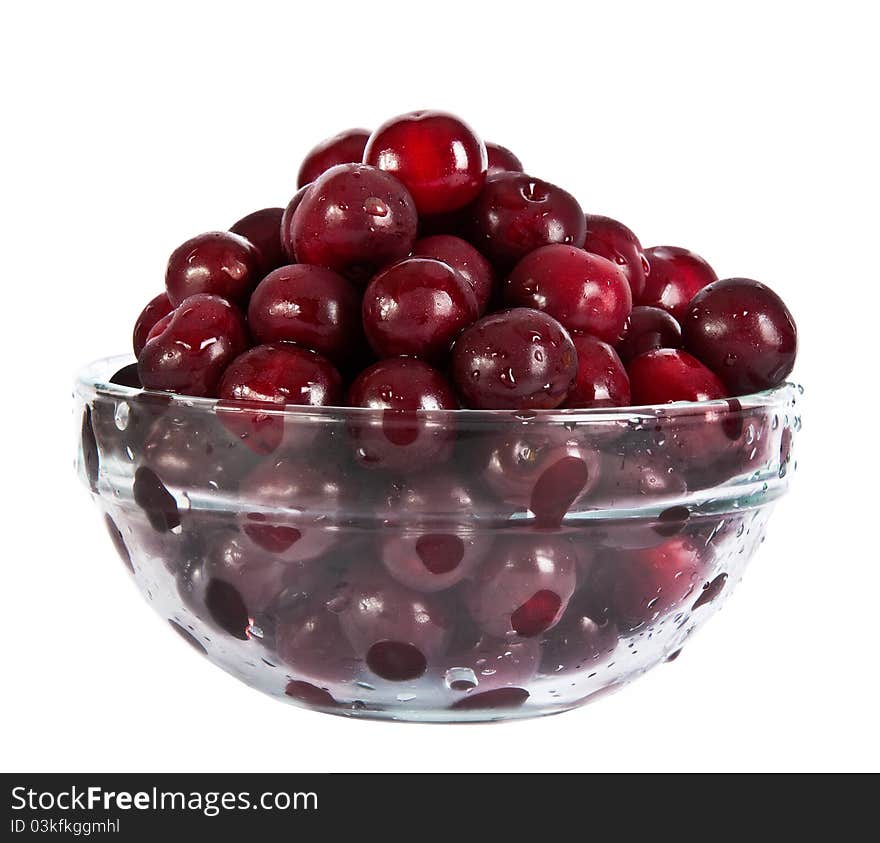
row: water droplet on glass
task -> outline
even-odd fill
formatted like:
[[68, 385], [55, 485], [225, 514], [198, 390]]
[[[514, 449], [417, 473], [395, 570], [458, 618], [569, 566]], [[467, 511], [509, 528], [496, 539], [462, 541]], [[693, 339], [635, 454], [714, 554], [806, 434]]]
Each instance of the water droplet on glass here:
[[448, 688], [454, 691], [467, 691], [477, 687], [478, 683], [477, 677], [471, 668], [455, 667], [446, 671], [445, 678], [445, 683]]
[[114, 419], [117, 428], [121, 431], [125, 430], [128, 425], [130, 410], [128, 403], [124, 401], [117, 403]]

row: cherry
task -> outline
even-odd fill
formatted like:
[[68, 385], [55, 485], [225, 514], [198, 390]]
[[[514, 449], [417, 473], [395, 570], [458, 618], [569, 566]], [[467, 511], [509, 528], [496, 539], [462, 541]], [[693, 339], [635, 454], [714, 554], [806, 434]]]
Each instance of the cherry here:
[[309, 605], [284, 617], [279, 623], [276, 634], [276, 647], [279, 658], [299, 676], [305, 676], [320, 682], [351, 682], [358, 676], [360, 661], [342, 631], [338, 616], [316, 600], [314, 607], [309, 600]]
[[760, 282], [743, 278], [733, 278], [714, 283], [704, 288], [692, 299], [683, 323], [685, 347], [718, 375], [732, 393], [741, 395], [774, 387], [783, 383], [793, 367], [797, 349], [797, 330], [791, 314], [779, 296]]
[[626, 364], [641, 354], [659, 348], [680, 348], [682, 344], [681, 329], [675, 318], [668, 312], [657, 307], [635, 306], [630, 313], [623, 331], [623, 335], [616, 347], [620, 359]]
[[487, 142], [486, 145], [488, 164], [487, 176], [491, 176], [502, 172], [523, 172], [523, 166], [520, 160], [515, 154], [505, 147], [495, 143]]
[[362, 371], [348, 389], [348, 406], [369, 408], [377, 412], [366, 414], [350, 414], [349, 432], [354, 444], [356, 460], [364, 467], [410, 472], [449, 459], [455, 434], [451, 419], [432, 415], [432, 411], [458, 409], [458, 402], [448, 383], [442, 374], [424, 362], [409, 358], [392, 358], [375, 364]]
[[567, 676], [581, 674], [601, 663], [609, 660], [618, 643], [618, 632], [615, 624], [606, 619], [593, 617], [594, 609], [579, 595], [575, 595], [561, 622], [549, 632], [541, 643], [543, 653], [541, 664], [542, 673], [552, 676]]
[[413, 246], [413, 257], [431, 258], [442, 261], [458, 271], [471, 287], [476, 295], [479, 313], [484, 313], [488, 307], [494, 288], [494, 270], [489, 261], [464, 239], [450, 235], [437, 235], [420, 238]]
[[347, 130], [324, 140], [311, 149], [304, 159], [299, 169], [297, 185], [300, 188], [314, 181], [330, 168], [340, 164], [359, 163], [363, 160], [364, 149], [371, 133], [365, 129], [356, 128]]
[[262, 275], [290, 262], [283, 246], [281, 239], [281, 223], [285, 208], [270, 207], [258, 210], [245, 216], [230, 227], [230, 232], [242, 236], [256, 247], [262, 258]]
[[579, 247], [583, 245], [586, 233], [586, 222], [582, 208], [574, 197], [559, 187], [519, 172], [502, 172], [490, 177], [469, 211], [474, 231], [474, 245], [498, 266], [510, 267], [527, 254], [541, 246], [558, 243]]
[[520, 260], [510, 274], [505, 284], [505, 299], [512, 306], [531, 307], [545, 312], [559, 321], [568, 331], [588, 333], [608, 343], [617, 342], [632, 306], [630, 288], [623, 270], [607, 259], [571, 246], [555, 244], [536, 249]]
[[205, 294], [197, 294], [183, 301], [175, 310], [156, 325], [138, 358], [138, 372], [145, 389], [161, 390], [202, 397], [215, 395], [223, 371], [232, 360], [244, 351], [248, 343], [247, 330], [243, 316], [239, 310], [221, 297]]
[[478, 308], [475, 293], [464, 277], [449, 265], [438, 260], [414, 257], [400, 261], [377, 274], [366, 288], [362, 306], [363, 324], [368, 341], [378, 356], [385, 357], [407, 355], [438, 363], [445, 359], [456, 336], [477, 318]]
[[297, 191], [284, 210], [281, 221], [281, 228], [280, 232], [282, 247], [287, 258], [287, 263], [296, 263], [291, 230], [293, 216], [307, 193], [311, 188], [311, 184], [306, 184]]
[[351, 571], [344, 593], [344, 606], [339, 615], [340, 624], [356, 653], [364, 658], [370, 672], [389, 681], [406, 681], [416, 679], [425, 673], [429, 664], [443, 656], [451, 638], [452, 626], [443, 606], [434, 597], [409, 590], [395, 582], [380, 568], [365, 562]]
[[135, 324], [133, 332], [133, 345], [135, 357], [139, 355], [147, 341], [148, 336], [152, 329], [159, 321], [172, 312], [174, 308], [168, 298], [166, 293], [161, 293], [152, 299], [141, 312]]
[[486, 316], [465, 330], [454, 344], [452, 359], [452, 377], [459, 394], [467, 406], [478, 409], [553, 409], [564, 402], [577, 374], [577, 354], [571, 338], [563, 326], [547, 314], [527, 308], [517, 308]]
[[469, 126], [453, 115], [437, 111], [415, 111], [391, 119], [378, 128], [370, 137], [364, 152], [363, 161], [394, 176], [409, 190], [420, 214], [435, 214], [457, 210], [470, 203], [480, 191], [485, 181], [487, 166], [486, 147]]
[[633, 405], [661, 404], [679, 401], [707, 401], [726, 397], [727, 391], [718, 377], [698, 360], [686, 352], [676, 349], [657, 349], [645, 353], [632, 360], [628, 369]]
[[612, 346], [592, 336], [581, 335], [572, 337], [578, 355], [578, 372], [574, 387], [570, 392], [564, 406], [569, 408], [612, 407], [622, 407], [630, 404], [630, 385], [626, 371], [616, 352]]
[[638, 238], [628, 227], [614, 219], [604, 216], [588, 214], [586, 218], [587, 232], [583, 248], [587, 251], [604, 257], [619, 265], [623, 270], [631, 289], [633, 301], [637, 300], [643, 295], [650, 266]]
[[699, 255], [679, 247], [657, 246], [645, 250], [650, 269], [644, 291], [636, 300], [636, 304], [657, 307], [665, 310], [681, 322], [693, 297], [700, 289], [717, 280], [717, 275], [710, 265]]
[[160, 533], [166, 533], [177, 529], [181, 523], [180, 515], [176, 500], [153, 470], [145, 466], [140, 466], [135, 473], [132, 492], [135, 503], [142, 509], [153, 529]]
[[353, 280], [363, 281], [385, 266], [408, 255], [414, 242], [417, 228], [417, 213], [411, 195], [394, 177], [376, 168], [357, 164], [342, 164], [328, 170], [314, 182], [303, 197], [291, 220], [288, 237], [298, 262], [323, 266], [337, 271]]
[[343, 489], [339, 477], [326, 464], [319, 467], [303, 465], [295, 456], [280, 456], [262, 462], [247, 475], [240, 485], [241, 509], [240, 523], [243, 531], [255, 545], [288, 561], [308, 561], [324, 554], [339, 542], [338, 522], [343, 500]]
[[417, 591], [432, 592], [447, 589], [464, 579], [483, 559], [491, 542], [490, 533], [475, 528], [473, 517], [477, 505], [471, 490], [452, 475], [443, 472], [419, 475], [395, 485], [378, 512], [383, 521], [383, 528], [379, 540], [379, 555], [388, 572], [400, 583]]
[[222, 297], [233, 303], [245, 304], [252, 291], [262, 276], [263, 266], [261, 254], [251, 242], [235, 233], [227, 232], [209, 232], [195, 237], [185, 242], [174, 251], [169, 259], [165, 278], [167, 295], [173, 305], [178, 306], [185, 299], [196, 294], [206, 293]]
[[360, 298], [356, 289], [345, 278], [329, 269], [303, 264], [280, 267], [262, 280], [252, 295], [248, 310], [248, 321], [252, 333], [257, 342], [266, 343], [288, 340], [318, 352], [339, 365], [347, 363], [362, 346], [361, 337]]
[[528, 638], [538, 636], [554, 626], [562, 616], [575, 588], [577, 562], [574, 553], [559, 537], [549, 533], [524, 533], [515, 537], [507, 537], [496, 544], [492, 556], [466, 585], [463, 598], [473, 618], [487, 634], [501, 637], [513, 634]]

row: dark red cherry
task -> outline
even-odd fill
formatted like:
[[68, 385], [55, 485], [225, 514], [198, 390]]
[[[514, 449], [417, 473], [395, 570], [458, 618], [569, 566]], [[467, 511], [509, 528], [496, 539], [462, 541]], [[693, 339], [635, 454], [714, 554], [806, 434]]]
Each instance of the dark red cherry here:
[[205, 293], [222, 297], [233, 303], [246, 304], [248, 298], [263, 274], [262, 255], [252, 243], [239, 235], [229, 232], [209, 232], [195, 237], [185, 242], [174, 251], [169, 259], [165, 279], [168, 298], [176, 307], [185, 299], [197, 294]]
[[797, 349], [797, 330], [790, 312], [778, 295], [762, 283], [744, 278], [734, 278], [715, 282], [702, 290], [692, 299], [683, 323], [685, 348], [696, 356], [718, 375], [733, 394], [740, 395], [771, 388], [784, 382], [794, 365]]
[[420, 238], [413, 246], [413, 257], [431, 258], [442, 261], [455, 269], [463, 276], [475, 293], [480, 314], [485, 312], [489, 304], [494, 289], [494, 270], [491, 264], [467, 241], [451, 235], [437, 235]]
[[560, 537], [547, 533], [524, 533], [497, 541], [490, 558], [466, 585], [463, 598], [474, 620], [489, 635], [503, 637], [513, 634], [527, 638], [538, 636], [550, 629], [560, 620], [575, 589], [577, 561], [571, 549]]
[[681, 329], [675, 318], [668, 312], [656, 307], [636, 306], [631, 311], [625, 325], [622, 338], [616, 345], [617, 352], [622, 362], [626, 364], [639, 355], [658, 348], [680, 348], [682, 343]]
[[[281, 408], [286, 405], [339, 406], [342, 402], [342, 380], [340, 374], [328, 360], [315, 352], [283, 342], [259, 345], [236, 358], [227, 368], [220, 383], [219, 390], [222, 406], [218, 407], [218, 415], [225, 426], [258, 453], [269, 453], [280, 445], [283, 437], [285, 421], [283, 415], [266, 413], [266, 407]], [[319, 428], [311, 423], [311, 433], [316, 436]], [[299, 427], [310, 426], [308, 420], [302, 418]]]
[[290, 239], [297, 262], [332, 268], [351, 279], [363, 282], [381, 268], [408, 255], [415, 241], [417, 226], [417, 212], [411, 196], [403, 185], [390, 175], [373, 167], [356, 164], [343, 164], [332, 168], [313, 182], [290, 221]]
[[230, 362], [245, 350], [248, 344], [247, 330], [242, 312], [224, 299], [214, 295], [198, 294], [185, 300], [170, 314], [154, 326], [151, 336], [138, 357], [138, 373], [145, 389], [161, 390], [194, 396], [215, 397], [222, 373]]
[[252, 295], [248, 310], [248, 322], [255, 340], [261, 343], [290, 341], [318, 352], [339, 365], [347, 364], [363, 346], [361, 334], [360, 296], [352, 284], [336, 272], [325, 268], [303, 264], [280, 267], [262, 280]]
[[375, 364], [362, 372], [351, 385], [348, 394], [348, 406], [369, 408], [375, 412], [363, 414], [352, 414], [349, 420], [349, 430], [358, 463], [364, 467], [409, 472], [444, 461], [450, 457], [455, 435], [451, 420], [444, 416], [433, 415], [432, 411], [458, 409], [458, 402], [445, 377], [435, 369], [420, 360], [409, 358], [392, 358]]
[[388, 572], [401, 584], [418, 591], [431, 592], [444, 590], [458, 583], [479, 565], [491, 544], [491, 533], [477, 529], [473, 517], [477, 505], [471, 490], [450, 473], [428, 472], [394, 485], [378, 512], [383, 524], [379, 540], [379, 555]]
[[314, 181], [330, 168], [340, 164], [353, 163], [360, 163], [363, 159], [364, 148], [370, 135], [368, 130], [356, 128], [347, 130], [324, 140], [311, 149], [304, 159], [300, 167], [298, 175], [297, 186], [302, 187]]
[[437, 214], [456, 210], [470, 203], [477, 195], [485, 182], [487, 166], [487, 152], [483, 142], [468, 125], [453, 115], [436, 111], [415, 111], [393, 118], [382, 125], [371, 135], [364, 152], [363, 161], [394, 176], [409, 190], [420, 214]]
[[700, 256], [683, 248], [667, 246], [657, 246], [645, 250], [650, 269], [644, 291], [636, 300], [637, 304], [661, 308], [672, 314], [680, 323], [687, 311], [689, 303], [699, 290], [717, 280], [717, 275], [710, 265]]
[[574, 386], [570, 392], [564, 406], [568, 408], [613, 407], [624, 407], [630, 404], [630, 390], [629, 379], [623, 364], [612, 346], [592, 336], [586, 335], [573, 336], [578, 358], [578, 372]]
[[226, 580], [212, 577], [202, 559], [194, 558], [187, 561], [177, 576], [177, 588], [182, 602], [201, 619], [207, 623], [232, 637], [245, 641], [249, 639], [250, 619], [248, 608], [242, 595], [235, 586]]
[[503, 172], [523, 172], [523, 166], [519, 158], [507, 148], [498, 144], [487, 142], [486, 145], [488, 164], [487, 177]]
[[661, 404], [679, 401], [705, 401], [727, 397], [727, 391], [718, 377], [698, 360], [686, 352], [676, 349], [657, 349], [644, 353], [630, 362], [628, 370], [633, 405]]
[[635, 234], [625, 225], [610, 217], [588, 214], [586, 218], [587, 232], [583, 248], [587, 251], [604, 257], [620, 266], [623, 270], [629, 283], [634, 301], [643, 295], [649, 270], [649, 265], [641, 244]]
[[443, 656], [451, 639], [452, 631], [451, 620], [435, 596], [411, 591], [392, 580], [382, 568], [364, 562], [350, 572], [344, 594], [344, 605], [339, 615], [341, 627], [357, 654], [363, 657], [371, 673], [389, 681], [407, 681], [419, 678], [433, 661]]
[[461, 331], [478, 317], [477, 297], [470, 285], [460, 273], [449, 265], [438, 260], [413, 257], [397, 262], [376, 275], [366, 288], [362, 305], [362, 316], [365, 333], [370, 345], [379, 357], [412, 356], [438, 364], [447, 358], [452, 343]]
[[560, 406], [565, 400], [577, 374], [577, 354], [570, 335], [561, 324], [547, 314], [528, 308], [516, 308], [486, 316], [465, 330], [454, 345], [452, 359], [452, 377], [458, 393], [468, 407], [479, 409], [550, 409]]
[[144, 308], [136, 321], [133, 332], [133, 345], [135, 357], [139, 355], [147, 341], [149, 335], [155, 324], [172, 312], [174, 308], [168, 298], [166, 293], [161, 293], [152, 299]]
[[140, 466], [135, 473], [132, 492], [135, 503], [142, 509], [152, 527], [156, 532], [163, 533], [170, 532], [177, 529], [181, 523], [180, 513], [176, 500], [153, 470], [145, 466]]
[[542, 246], [557, 243], [579, 247], [583, 245], [586, 233], [586, 222], [582, 208], [572, 195], [556, 186], [519, 172], [503, 172], [490, 177], [469, 211], [474, 233], [474, 245], [493, 262], [502, 267], [510, 267], [527, 254]]
[[281, 242], [281, 223], [285, 208], [265, 208], [253, 212], [245, 216], [230, 227], [230, 232], [240, 235], [254, 245], [260, 253], [262, 260], [262, 275], [290, 262]]
[[296, 261], [292, 237], [292, 220], [295, 212], [301, 203], [306, 194], [311, 189], [311, 184], [307, 184], [301, 187], [290, 201], [284, 210], [281, 221], [281, 231], [280, 231], [282, 247], [287, 258], [287, 263], [295, 263]]
[[603, 257], [570, 246], [555, 244], [536, 249], [519, 261], [505, 282], [505, 300], [510, 306], [535, 308], [553, 316], [569, 331], [588, 333], [606, 342], [613, 343], [619, 338], [632, 305], [630, 288], [622, 268]]
[[321, 682], [350, 682], [356, 678], [361, 663], [341, 629], [338, 616], [325, 607], [318, 599], [301, 610], [284, 618], [279, 623], [276, 635], [276, 645], [279, 658], [299, 677], [305, 677]]

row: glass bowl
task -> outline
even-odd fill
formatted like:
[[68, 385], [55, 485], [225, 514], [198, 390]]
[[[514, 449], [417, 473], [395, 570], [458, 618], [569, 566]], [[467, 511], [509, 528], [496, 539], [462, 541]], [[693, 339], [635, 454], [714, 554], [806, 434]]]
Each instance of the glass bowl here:
[[368, 718], [442, 722], [511, 719], [564, 711], [622, 685], [676, 654], [686, 639], [723, 604], [762, 539], [768, 516], [791, 476], [800, 389], [790, 384], [759, 394], [728, 400], [612, 410], [383, 412], [365, 409], [290, 407], [274, 410], [139, 390], [131, 357], [101, 359], [84, 370], [77, 380], [78, 470], [103, 514], [112, 540], [151, 606], [195, 649], [246, 684], [281, 699], [324, 712]]

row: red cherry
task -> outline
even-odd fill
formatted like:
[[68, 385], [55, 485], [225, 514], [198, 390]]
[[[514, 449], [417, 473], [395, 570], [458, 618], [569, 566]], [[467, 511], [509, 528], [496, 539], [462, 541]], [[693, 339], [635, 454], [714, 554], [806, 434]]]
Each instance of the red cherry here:
[[349, 129], [324, 140], [311, 149], [304, 159], [299, 170], [297, 184], [300, 188], [313, 182], [320, 176], [329, 169], [340, 164], [353, 163], [360, 163], [363, 159], [364, 149], [371, 133], [364, 129]]
[[209, 232], [195, 237], [185, 242], [174, 251], [169, 259], [165, 279], [168, 298], [177, 307], [183, 300], [196, 294], [205, 293], [222, 297], [233, 303], [244, 304], [262, 276], [263, 266], [261, 255], [255, 246], [243, 237], [230, 232]]
[[298, 262], [328, 267], [354, 280], [363, 281], [385, 266], [408, 255], [415, 240], [417, 225], [417, 213], [412, 198], [405, 188], [392, 176], [373, 167], [356, 164], [342, 164], [328, 170], [314, 182], [302, 199], [290, 222], [289, 239]]
[[703, 289], [692, 299], [683, 324], [685, 346], [719, 376], [732, 393], [741, 395], [774, 387], [784, 382], [794, 365], [797, 349], [797, 331], [793, 318], [782, 300], [767, 286], [749, 279], [734, 278], [716, 282]]
[[487, 165], [486, 147], [468, 125], [453, 115], [436, 111], [416, 111], [393, 118], [382, 125], [371, 135], [364, 152], [363, 161], [394, 176], [409, 190], [420, 214], [437, 214], [456, 210], [468, 204], [477, 196], [485, 181]]
[[586, 233], [586, 223], [582, 208], [574, 197], [559, 187], [519, 172], [502, 172], [487, 179], [486, 184], [469, 211], [474, 231], [474, 245], [498, 266], [510, 267], [530, 252], [542, 246], [557, 243], [578, 247], [583, 245]]
[[680, 323], [687, 311], [689, 303], [699, 290], [717, 280], [717, 275], [710, 265], [700, 256], [683, 248], [666, 246], [657, 246], [645, 250], [650, 269], [644, 291], [636, 300], [637, 304], [661, 308], [671, 313]]
[[629, 379], [623, 364], [612, 346], [592, 336], [581, 335], [572, 337], [578, 356], [578, 372], [574, 387], [570, 392], [564, 406], [569, 408], [612, 407], [624, 407], [630, 404], [630, 390]]
[[494, 286], [494, 270], [491, 264], [467, 241], [451, 235], [437, 235], [420, 238], [413, 246], [413, 257], [430, 258], [444, 262], [459, 272], [475, 292], [480, 315], [485, 312], [489, 304]]
[[289, 260], [281, 241], [281, 224], [284, 208], [274, 208], [261, 209], [248, 214], [230, 227], [229, 231], [243, 237], [255, 246], [260, 253], [262, 260], [262, 275], [276, 268], [288, 264]]
[[400, 583], [417, 591], [432, 592], [444, 590], [460, 582], [481, 562], [491, 543], [489, 532], [476, 530], [473, 520], [476, 503], [470, 490], [452, 475], [432, 473], [416, 476], [394, 487], [383, 503], [379, 514], [383, 521], [383, 529], [379, 538], [380, 557], [388, 572]]
[[[138, 373], [145, 388], [180, 393], [193, 396], [214, 396], [222, 374], [228, 364], [246, 349], [248, 343], [247, 332], [243, 314], [221, 297], [200, 293], [186, 299], [170, 314], [155, 326], [148, 341], [138, 357]], [[156, 330], [161, 324], [162, 328], [157, 335]]]
[[551, 534], [525, 533], [496, 543], [491, 559], [481, 567], [474, 578], [467, 583], [463, 598], [473, 618], [487, 634], [502, 637], [513, 634], [528, 638], [538, 636], [554, 626], [562, 616], [575, 587], [577, 561], [570, 547], [558, 537]]
[[715, 374], [691, 355], [677, 349], [657, 349], [643, 354], [631, 361], [628, 370], [633, 405], [660, 404], [681, 401], [707, 401], [726, 397], [727, 393], [723, 384]]
[[339, 365], [347, 364], [362, 348], [360, 298], [356, 289], [345, 278], [329, 269], [303, 264], [280, 267], [262, 280], [252, 295], [248, 310], [248, 322], [254, 338], [261, 343], [290, 341], [318, 352]]
[[522, 258], [512, 271], [505, 284], [505, 300], [512, 306], [531, 307], [545, 312], [559, 321], [568, 331], [588, 333], [606, 342], [617, 342], [632, 306], [631, 292], [623, 270], [609, 260], [574, 247], [556, 244], [539, 248]]
[[294, 252], [294, 246], [292, 238], [292, 222], [294, 214], [305, 196], [311, 187], [311, 184], [307, 184], [301, 187], [290, 201], [284, 210], [281, 221], [281, 231], [280, 231], [282, 247], [287, 258], [287, 263], [296, 263], [296, 258]]
[[626, 364], [639, 355], [658, 348], [680, 348], [682, 343], [681, 328], [673, 316], [666, 311], [656, 307], [638, 306], [632, 309], [625, 325], [622, 337], [616, 347], [620, 359]]
[[553, 409], [564, 402], [577, 374], [577, 355], [571, 338], [563, 326], [547, 314], [527, 308], [517, 308], [486, 316], [464, 331], [454, 345], [452, 359], [452, 377], [459, 394], [467, 406], [478, 409]]
[[426, 258], [409, 258], [392, 265], [375, 276], [365, 291], [362, 307], [363, 324], [368, 341], [377, 355], [384, 358], [405, 355], [422, 358], [435, 363], [445, 360], [456, 336], [477, 318], [478, 309], [476, 297], [468, 282], [452, 267], [440, 261]]
[[161, 293], [152, 299], [141, 312], [135, 324], [133, 332], [133, 345], [135, 357], [139, 355], [147, 341], [149, 335], [155, 324], [172, 312], [174, 308], [168, 298], [166, 293]]
[[610, 260], [622, 268], [630, 286], [633, 300], [637, 300], [644, 292], [649, 271], [649, 265], [639, 240], [631, 230], [620, 222], [609, 217], [587, 214], [586, 219], [587, 231], [584, 247], [586, 251], [597, 254]]
[[486, 145], [488, 164], [487, 177], [503, 172], [523, 172], [523, 166], [519, 158], [507, 148], [495, 143], [487, 142]]
[[442, 374], [424, 362], [409, 358], [394, 358], [379, 362], [364, 370], [351, 385], [348, 395], [348, 406], [369, 408], [377, 412], [365, 414], [352, 414], [349, 420], [349, 433], [352, 438], [358, 463], [365, 467], [410, 472], [444, 461], [450, 457], [455, 435], [450, 419], [433, 416], [431, 411], [457, 409], [459, 404], [448, 383]]

